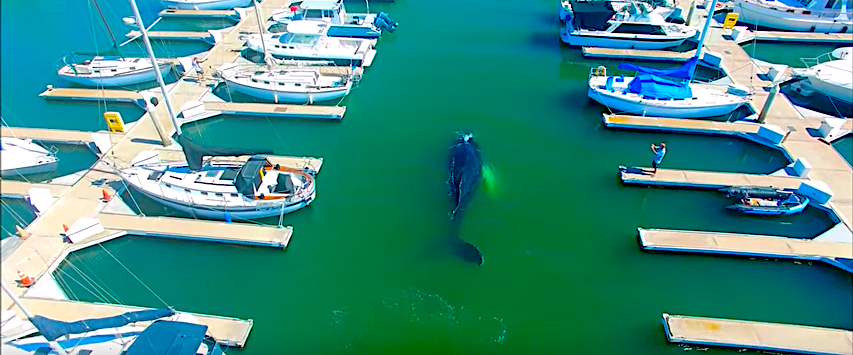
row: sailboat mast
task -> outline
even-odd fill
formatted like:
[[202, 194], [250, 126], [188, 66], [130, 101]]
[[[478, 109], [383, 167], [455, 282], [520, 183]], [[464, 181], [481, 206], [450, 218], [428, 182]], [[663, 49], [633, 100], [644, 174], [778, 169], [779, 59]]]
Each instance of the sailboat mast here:
[[[11, 299], [15, 305], [17, 305], [28, 319], [32, 319], [34, 317], [32, 313], [25, 307], [21, 301], [8, 287], [5, 281], [0, 280], [0, 286], [3, 290]], [[52, 349], [61, 355], [69, 355], [55, 340], [48, 342]]]
[[263, 60], [265, 64], [269, 67], [269, 62], [268, 64], [267, 57], [268, 53], [266, 47], [264, 38], [265, 32], [264, 26], [261, 19], [260, 10], [257, 4], [258, 3], [256, 0], [252, 0], [252, 2], [258, 25], [260, 37], [260, 41], [262, 45], [263, 55]]
[[98, 0], [93, 0], [93, 2], [104, 24], [107, 31], [110, 36], [113, 46], [116, 50], [118, 52], [119, 56], [123, 58], [123, 57], [120, 52], [118, 44], [101, 10], [97, 1]]
[[698, 44], [697, 53], [697, 59], [701, 60], [704, 49], [704, 43], [711, 20], [712, 22], [714, 11], [718, 0], [712, 0], [709, 8], [707, 9], [708, 13], [704, 26], [700, 35], [700, 39]]
[[157, 80], [162, 92], [164, 101], [173, 124], [179, 137], [182, 133], [181, 129], [176, 117], [166, 88], [155, 56], [148, 37], [147, 30], [142, 20], [135, 0], [129, 0], [145, 46], [154, 69]]

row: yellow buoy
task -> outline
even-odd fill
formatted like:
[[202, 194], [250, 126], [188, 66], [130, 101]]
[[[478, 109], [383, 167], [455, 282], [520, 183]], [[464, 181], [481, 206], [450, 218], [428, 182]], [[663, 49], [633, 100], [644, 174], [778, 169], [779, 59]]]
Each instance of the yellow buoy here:
[[121, 113], [109, 111], [104, 113], [104, 118], [106, 122], [109, 132], [117, 132], [124, 133], [124, 125], [123, 120], [120, 114]]

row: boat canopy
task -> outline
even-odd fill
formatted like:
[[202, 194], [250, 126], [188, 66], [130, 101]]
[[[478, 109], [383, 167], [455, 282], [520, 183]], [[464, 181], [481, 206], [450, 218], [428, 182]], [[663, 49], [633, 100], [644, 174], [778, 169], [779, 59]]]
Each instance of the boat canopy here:
[[570, 0], [572, 11], [572, 23], [574, 27], [578, 29], [597, 30], [606, 30], [610, 25], [609, 21], [616, 13], [610, 0]]
[[150, 321], [174, 315], [174, 311], [170, 309], [151, 309], [147, 310], [127, 312], [113, 317], [84, 319], [79, 321], [71, 322], [67, 322], [51, 319], [37, 315], [29, 319], [47, 341], [52, 341], [66, 335], [87, 333], [88, 332], [101, 329], [116, 328], [132, 323], [146, 321]]
[[692, 92], [688, 82], [678, 82], [670, 80], [657, 76], [649, 74], [640, 74], [631, 81], [628, 86], [628, 92], [640, 95], [644, 98], [661, 99], [686, 99], [692, 97]]
[[263, 154], [272, 154], [273, 150], [263, 149], [241, 149], [219, 148], [203, 147], [191, 141], [181, 134], [177, 139], [182, 148], [187, 160], [188, 166], [191, 171], [197, 171], [201, 169], [203, 165], [203, 157], [208, 156], [237, 156]]
[[657, 76], [664, 76], [689, 80], [693, 77], [698, 59], [699, 58], [695, 56], [691, 58], [681, 66], [673, 68], [668, 68], [662, 69], [645, 67], [630, 63], [620, 63], [618, 66], [619, 69], [629, 70], [633, 70], [641, 74], [649, 74]]
[[126, 350], [122, 355], [195, 355], [203, 341], [208, 327], [205, 325], [190, 323], [173, 321], [156, 321], [139, 334], [132, 344]]
[[254, 196], [256, 189], [260, 188], [262, 178], [261, 171], [264, 167], [273, 166], [264, 156], [252, 156], [242, 167], [235, 178], [234, 183], [239, 193], [243, 194], [245, 196]]

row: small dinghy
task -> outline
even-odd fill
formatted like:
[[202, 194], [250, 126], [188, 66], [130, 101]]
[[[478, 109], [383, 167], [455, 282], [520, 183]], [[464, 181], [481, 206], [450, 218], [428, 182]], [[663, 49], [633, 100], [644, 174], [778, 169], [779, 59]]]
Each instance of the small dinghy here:
[[763, 215], [790, 215], [801, 213], [805, 208], [809, 202], [808, 198], [790, 191], [781, 190], [770, 188], [734, 188], [720, 189], [721, 192], [725, 193], [727, 198], [737, 198], [736, 203], [726, 207], [728, 209], [742, 214]]

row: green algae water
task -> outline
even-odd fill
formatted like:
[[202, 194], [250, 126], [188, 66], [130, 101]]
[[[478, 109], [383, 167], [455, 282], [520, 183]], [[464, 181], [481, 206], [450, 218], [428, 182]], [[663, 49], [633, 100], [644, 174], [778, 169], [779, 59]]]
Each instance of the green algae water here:
[[[641, 252], [637, 242], [637, 227], [737, 232], [810, 238], [833, 226], [823, 213], [812, 208], [797, 216], [758, 218], [732, 214], [723, 209], [728, 202], [713, 192], [621, 186], [617, 176], [618, 165], [650, 165], [652, 143], [666, 142], [669, 150], [662, 167], [768, 174], [788, 164], [781, 153], [740, 139], [608, 130], [601, 125], [602, 108], [586, 99], [588, 69], [604, 63], [582, 59], [578, 49], [560, 46], [555, 2], [542, 0], [520, 4], [473, 0], [465, 2], [400, 0], [396, 3], [370, 3], [371, 12], [386, 11], [401, 24], [395, 33], [382, 35], [374, 65], [366, 70], [361, 84], [344, 102], [348, 113], [341, 123], [222, 116], [183, 127], [196, 143], [224, 147], [265, 147], [281, 155], [324, 157], [324, 165], [317, 178], [318, 196], [311, 206], [283, 217], [295, 230], [287, 251], [126, 237], [75, 253], [55, 274], [69, 298], [155, 307], [172, 306], [179, 310], [255, 319], [246, 348], [229, 350], [229, 354], [324, 353], [428, 354], [443, 353], [682, 354], [684, 349], [666, 342], [660, 322], [661, 312], [853, 329], [853, 277], [826, 265], [785, 261]], [[130, 106], [46, 102], [36, 95], [48, 84], [57, 84], [51, 63], [64, 51], [94, 45], [87, 1], [2, 2], [3, 51], [27, 51], [27, 57], [2, 55], [3, 115], [14, 111], [24, 126], [102, 130], [102, 111], [119, 107], [127, 122], [137, 119], [142, 111]], [[458, 130], [474, 131], [491, 177], [469, 205], [460, 236], [482, 249], [486, 262], [476, 267], [446, 252], [449, 203], [446, 186], [448, 150]], [[124, 1], [109, 2], [116, 29], [130, 12]], [[52, 30], [24, 20], [27, 13], [54, 15]], [[161, 9], [155, 0], [139, 3], [147, 23]], [[175, 214], [142, 199], [139, 207], [151, 216]], [[195, 44], [174, 43], [164, 50], [189, 52]], [[52, 34], [61, 38], [38, 47], [26, 45]], [[737, 350], [711, 349], [708, 354], [736, 354]], [[108, 45], [102, 33], [98, 33], [99, 46]], [[352, 13], [364, 7], [346, 3]]]

